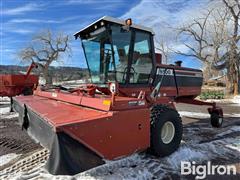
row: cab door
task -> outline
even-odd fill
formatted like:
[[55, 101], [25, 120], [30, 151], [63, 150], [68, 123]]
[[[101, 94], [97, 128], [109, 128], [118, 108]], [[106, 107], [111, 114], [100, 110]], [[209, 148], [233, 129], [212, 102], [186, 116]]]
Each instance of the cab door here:
[[129, 73], [129, 84], [136, 84], [149, 85], [149, 81], [152, 73], [154, 64], [153, 63], [153, 55], [152, 40], [152, 36], [150, 33], [142, 31], [135, 30], [134, 33], [134, 39], [132, 49], [132, 55]]

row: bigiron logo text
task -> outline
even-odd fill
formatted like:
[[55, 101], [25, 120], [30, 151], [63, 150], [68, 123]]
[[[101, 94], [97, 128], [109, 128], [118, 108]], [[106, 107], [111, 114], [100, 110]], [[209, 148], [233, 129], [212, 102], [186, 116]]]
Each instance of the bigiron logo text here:
[[236, 167], [233, 165], [212, 165], [208, 160], [207, 164], [199, 165], [194, 161], [191, 162], [187, 161], [181, 161], [181, 175], [192, 175], [196, 176], [196, 179], [202, 179], [206, 178], [207, 175], [236, 175]]

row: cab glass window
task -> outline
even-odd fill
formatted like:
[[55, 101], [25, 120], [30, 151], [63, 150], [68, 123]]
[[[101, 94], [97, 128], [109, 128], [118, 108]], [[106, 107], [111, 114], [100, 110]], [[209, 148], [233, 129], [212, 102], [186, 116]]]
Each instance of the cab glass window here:
[[136, 31], [135, 38], [133, 54], [132, 63], [130, 71], [130, 83], [138, 83], [142, 84], [144, 83], [148, 83], [148, 82], [152, 68], [152, 59], [150, 39], [150, 34], [146, 32], [144, 32]]
[[111, 28], [112, 32], [112, 41], [114, 53], [115, 62], [116, 70], [116, 78], [119, 83], [125, 83], [125, 82], [127, 75], [128, 64], [129, 48], [131, 37], [131, 31], [127, 31], [123, 30], [121, 26], [115, 25], [114, 24]]

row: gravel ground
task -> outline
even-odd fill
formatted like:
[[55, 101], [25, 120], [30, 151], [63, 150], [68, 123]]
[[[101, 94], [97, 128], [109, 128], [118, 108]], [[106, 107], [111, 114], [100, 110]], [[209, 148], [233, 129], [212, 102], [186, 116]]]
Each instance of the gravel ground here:
[[48, 156], [48, 151], [32, 141], [17, 123], [17, 113], [9, 113], [9, 103], [8, 99], [4, 98], [0, 100], [0, 110], [1, 114], [0, 119], [0, 179], [62, 179], [194, 179], [195, 175], [190, 175], [184, 176], [180, 174], [180, 161], [194, 161], [198, 164], [205, 164], [210, 160], [212, 164], [221, 165], [233, 165], [237, 167], [237, 175], [210, 175], [205, 178], [210, 179], [240, 179], [240, 105], [233, 101], [219, 101], [218, 105], [224, 109], [225, 117], [223, 127], [219, 129], [212, 128], [209, 121], [209, 116], [205, 106], [192, 106], [178, 103], [177, 108], [183, 119], [184, 129], [183, 141], [178, 151], [167, 157], [163, 158], [157, 158], [143, 152], [115, 161], [108, 161], [106, 164], [73, 176], [53, 176], [49, 174], [44, 170], [43, 166]]

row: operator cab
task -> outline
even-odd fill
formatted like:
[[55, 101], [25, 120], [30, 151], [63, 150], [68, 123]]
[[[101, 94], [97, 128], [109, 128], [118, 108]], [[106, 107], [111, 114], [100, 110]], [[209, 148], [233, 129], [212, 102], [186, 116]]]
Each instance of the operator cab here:
[[[121, 85], [128, 84], [143, 84], [148, 85], [155, 66], [155, 60], [153, 40], [153, 31], [149, 28], [132, 24], [126, 24], [126, 22], [110, 17], [105, 16], [75, 34], [75, 38], [81, 38], [83, 48], [91, 79], [93, 84], [103, 85], [109, 82], [116, 81]], [[130, 18], [127, 22], [131, 22]]]

